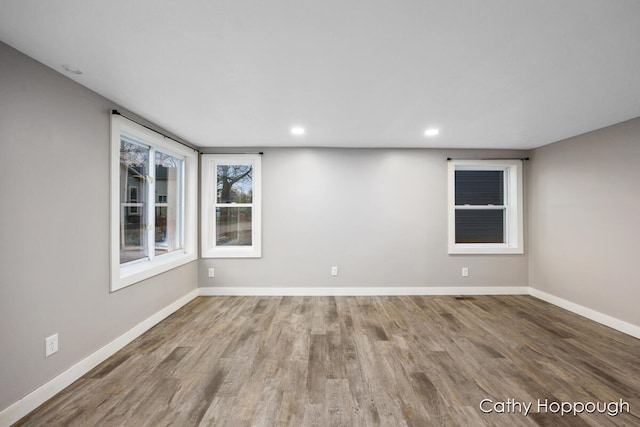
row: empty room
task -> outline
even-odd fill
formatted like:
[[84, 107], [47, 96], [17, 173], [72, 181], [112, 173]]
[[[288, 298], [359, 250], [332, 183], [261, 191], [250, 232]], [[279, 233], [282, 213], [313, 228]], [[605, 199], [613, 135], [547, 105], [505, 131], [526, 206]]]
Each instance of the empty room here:
[[640, 6], [637, 0], [341, 1], [81, 1], [7, 0], [0, 2], [0, 338], [0, 426], [640, 426], [640, 281], [634, 270], [640, 259]]

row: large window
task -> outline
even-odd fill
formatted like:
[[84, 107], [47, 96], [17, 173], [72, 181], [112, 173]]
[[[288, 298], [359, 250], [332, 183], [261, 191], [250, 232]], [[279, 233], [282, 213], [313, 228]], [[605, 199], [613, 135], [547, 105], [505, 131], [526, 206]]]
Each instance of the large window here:
[[259, 155], [204, 155], [202, 170], [202, 257], [261, 257], [261, 180], [261, 159]]
[[196, 237], [197, 157], [194, 151], [117, 115], [112, 115], [111, 180], [111, 221], [112, 227], [111, 259], [112, 267], [111, 290], [116, 290], [196, 259], [195, 241]]
[[522, 191], [522, 166], [520, 160], [471, 161], [463, 160], [450, 160], [448, 166], [449, 180], [449, 254], [464, 254], [481, 253], [490, 254], [511, 253], [518, 254], [523, 253], [523, 214]]

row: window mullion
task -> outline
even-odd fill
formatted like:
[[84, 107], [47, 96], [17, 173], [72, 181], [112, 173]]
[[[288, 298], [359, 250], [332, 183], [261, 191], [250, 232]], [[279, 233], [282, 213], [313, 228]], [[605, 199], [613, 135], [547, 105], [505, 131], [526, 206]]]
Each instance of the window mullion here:
[[504, 210], [508, 207], [505, 205], [456, 205], [453, 207], [457, 210], [492, 210], [490, 209], [499, 210]]
[[150, 260], [155, 259], [155, 215], [156, 211], [155, 204], [155, 155], [156, 151], [154, 147], [150, 147], [149, 152], [149, 161], [147, 183], [147, 190], [148, 195], [147, 200], [148, 209], [147, 210], [147, 237], [148, 255]]
[[511, 205], [512, 203], [510, 196], [510, 171], [511, 170], [507, 169], [504, 172], [504, 205], [507, 206]]
[[182, 158], [182, 167], [180, 171], [180, 179], [179, 192], [177, 211], [177, 226], [178, 228], [177, 245], [182, 248], [183, 252], [185, 249], [185, 239], [184, 220], [186, 201], [186, 177], [185, 173], [186, 167], [186, 158]]
[[214, 185], [212, 190], [213, 204], [213, 209], [211, 221], [212, 228], [212, 233], [210, 238], [213, 246], [215, 246], [216, 238], [218, 231], [218, 223], [217, 219], [218, 215], [218, 208], [222, 206], [218, 201], [218, 188], [219, 182], [217, 173], [217, 169], [219, 164], [218, 161], [214, 161], [212, 165], [213, 177], [215, 178], [213, 179]]
[[246, 204], [226, 203], [215, 203], [214, 206], [216, 208], [234, 208], [251, 207], [251, 204]]

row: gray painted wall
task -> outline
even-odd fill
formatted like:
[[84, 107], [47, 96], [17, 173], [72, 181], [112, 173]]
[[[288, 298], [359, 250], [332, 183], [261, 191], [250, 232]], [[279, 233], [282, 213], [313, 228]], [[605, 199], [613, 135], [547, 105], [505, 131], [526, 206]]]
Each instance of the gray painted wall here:
[[[521, 157], [528, 153], [520, 151], [489, 151], [414, 149], [283, 149], [263, 149], [263, 257], [259, 259], [201, 259], [199, 269], [199, 287], [220, 286], [344, 287], [371, 286], [528, 286], [528, 261], [526, 255], [447, 255], [447, 157]], [[330, 266], [339, 266], [339, 277], [330, 276]], [[470, 267], [470, 277], [461, 277], [461, 267]], [[215, 267], [216, 278], [207, 278], [208, 267]]]
[[[114, 293], [109, 294], [109, 109], [116, 105], [0, 42], [0, 262], [0, 411], [86, 357], [161, 309], [197, 287], [197, 266], [195, 262]], [[49, 358], [44, 358], [44, 338], [59, 333], [60, 351]]]
[[638, 262], [640, 233], [640, 118], [539, 148], [534, 150], [529, 179], [529, 236], [530, 287], [537, 289], [636, 325], [640, 325], [640, 281], [636, 272]]

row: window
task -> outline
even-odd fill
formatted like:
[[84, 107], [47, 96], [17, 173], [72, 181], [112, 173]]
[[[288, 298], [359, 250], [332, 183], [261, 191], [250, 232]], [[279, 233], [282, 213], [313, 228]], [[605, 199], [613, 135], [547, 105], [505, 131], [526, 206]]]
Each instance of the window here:
[[208, 258], [261, 257], [261, 155], [204, 155], [202, 171], [202, 257]]
[[111, 291], [117, 290], [196, 259], [196, 244], [197, 156], [195, 151], [132, 122], [119, 115], [112, 114], [111, 175]]
[[523, 254], [523, 213], [522, 190], [522, 164], [520, 160], [488, 160], [482, 161], [450, 160], [448, 165], [449, 201], [449, 254]]

